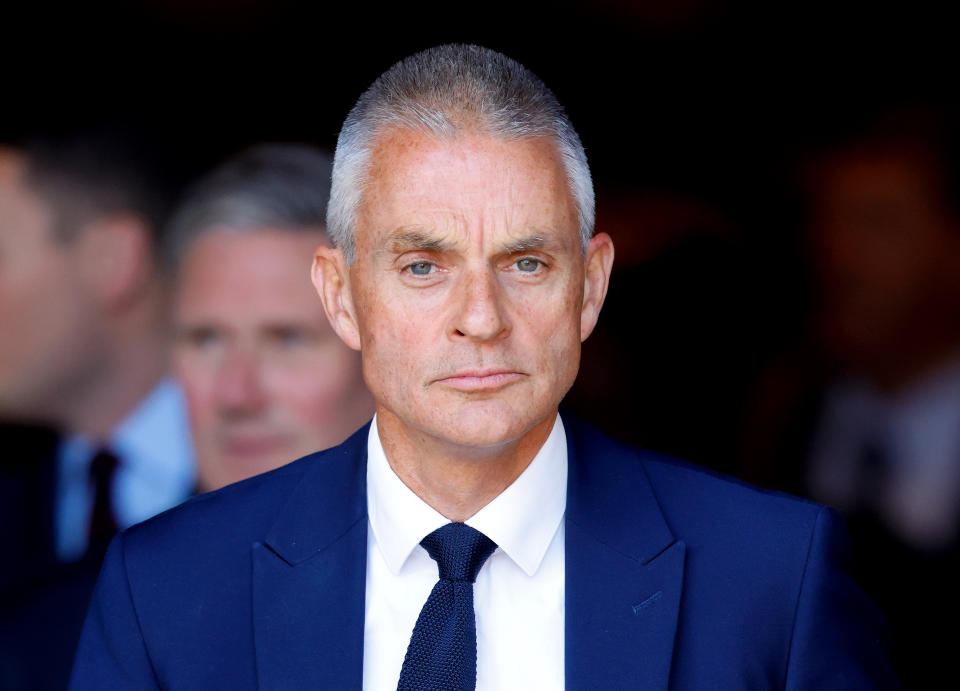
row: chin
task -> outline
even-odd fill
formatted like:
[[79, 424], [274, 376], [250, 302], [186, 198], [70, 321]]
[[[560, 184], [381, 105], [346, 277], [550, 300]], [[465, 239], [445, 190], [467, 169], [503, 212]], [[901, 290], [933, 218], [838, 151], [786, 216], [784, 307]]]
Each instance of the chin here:
[[529, 406], [519, 410], [501, 401], [487, 401], [482, 403], [456, 407], [454, 414], [434, 423], [434, 435], [456, 444], [477, 449], [491, 448], [505, 445], [520, 439], [536, 425], [543, 416], [532, 416]]

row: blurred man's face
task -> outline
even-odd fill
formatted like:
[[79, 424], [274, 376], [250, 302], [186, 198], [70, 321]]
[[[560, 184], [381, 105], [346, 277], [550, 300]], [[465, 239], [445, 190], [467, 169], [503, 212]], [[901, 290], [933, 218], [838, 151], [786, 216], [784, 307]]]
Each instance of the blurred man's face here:
[[197, 455], [199, 481], [203, 490], [213, 489], [283, 465], [301, 456], [337, 444], [369, 418], [373, 406], [362, 382], [359, 356], [337, 339], [309, 282], [309, 266], [315, 247], [324, 240], [320, 233], [263, 230], [238, 233], [214, 231], [201, 236], [190, 249], [181, 268], [176, 311], [178, 330], [175, 367], [186, 391]]
[[829, 349], [839, 362], [873, 369], [886, 368], [907, 350], [915, 350], [916, 340], [928, 338], [929, 326], [956, 314], [957, 278], [960, 273], [960, 243], [943, 203], [936, 195], [936, 181], [931, 162], [921, 157], [882, 150], [862, 150], [836, 156], [821, 168], [815, 191], [812, 238], [820, 301], [819, 312], [821, 333]]
[[0, 149], [0, 333], [0, 416], [59, 422], [60, 403], [98, 374], [98, 353], [104, 352], [101, 321], [91, 289], [92, 272], [102, 269], [87, 250], [83, 233], [69, 242], [56, 240], [51, 229], [53, 220], [47, 205], [24, 183], [25, 161], [12, 151]]
[[518, 440], [539, 423], [548, 423], [578, 371], [581, 341], [591, 332], [600, 306], [584, 312], [585, 264], [578, 235], [577, 210], [553, 142], [539, 139], [508, 142], [484, 136], [464, 136], [445, 142], [405, 131], [384, 134], [373, 150], [370, 178], [356, 224], [357, 259], [348, 271], [366, 380], [376, 400], [380, 424], [409, 435], [425, 435], [464, 447], [491, 448]]

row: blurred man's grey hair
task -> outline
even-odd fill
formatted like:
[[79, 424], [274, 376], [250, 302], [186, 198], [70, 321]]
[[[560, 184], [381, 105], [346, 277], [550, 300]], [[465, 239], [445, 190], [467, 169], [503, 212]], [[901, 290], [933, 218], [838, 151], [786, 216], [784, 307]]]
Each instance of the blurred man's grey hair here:
[[335, 156], [331, 196], [327, 218], [327, 228], [334, 243], [351, 264], [355, 255], [354, 223], [367, 180], [371, 151], [378, 137], [390, 128], [405, 128], [448, 140], [464, 132], [475, 132], [508, 140], [517, 140], [544, 136], [554, 139], [577, 207], [580, 237], [584, 251], [593, 232], [594, 220], [594, 192], [586, 156], [579, 137], [562, 107], [550, 89], [527, 68], [500, 53], [474, 45], [444, 45], [423, 51], [397, 63], [379, 77], [360, 98], [347, 117], [339, 135]]
[[198, 237], [213, 230], [244, 232], [268, 228], [289, 231], [324, 232], [332, 166], [331, 156], [317, 149], [303, 144], [263, 144], [247, 150], [228, 160], [195, 184], [174, 214], [165, 234], [164, 259], [168, 267], [175, 270]]

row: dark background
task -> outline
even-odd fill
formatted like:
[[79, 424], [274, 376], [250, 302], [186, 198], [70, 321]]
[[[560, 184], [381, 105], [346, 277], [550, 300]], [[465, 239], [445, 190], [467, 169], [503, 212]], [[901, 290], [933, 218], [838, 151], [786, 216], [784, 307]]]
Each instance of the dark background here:
[[424, 47], [451, 41], [476, 42], [507, 53], [533, 69], [554, 89], [579, 129], [591, 159], [598, 189], [631, 185], [668, 185], [696, 191], [752, 215], [769, 203], [770, 176], [784, 157], [823, 127], [883, 100], [949, 96], [955, 67], [946, 12], [927, 11], [915, 3], [891, 7], [809, 2], [746, 4], [704, 0], [525, 3], [399, 3], [384, 7], [363, 3], [309, 3], [286, 0], [155, 0], [64, 8], [45, 2], [14, 10], [2, 21], [5, 91], [3, 117], [6, 125], [67, 127], [92, 122], [134, 122], [146, 128], [183, 163], [201, 167], [247, 143], [268, 139], [301, 139], [332, 147], [342, 119], [362, 89], [395, 60]]
[[132, 128], [152, 142], [167, 164], [172, 192], [221, 159], [247, 145], [266, 140], [306, 140], [332, 150], [341, 121], [363, 88], [395, 60], [428, 46], [451, 41], [475, 42], [503, 51], [535, 70], [555, 91], [577, 126], [590, 158], [598, 199], [598, 228], [614, 235], [619, 255], [610, 299], [597, 336], [586, 344], [583, 373], [568, 402], [620, 436], [734, 472], [754, 369], [802, 327], [806, 289], [797, 237], [798, 213], [792, 190], [793, 161], [820, 138], [893, 103], [947, 104], [955, 91], [955, 59], [947, 14], [912, 3], [890, 6], [805, 2], [775, 3], [721, 3], [710, 0], [659, 2], [456, 3], [332, 4], [283, 1], [180, 0], [64, 7], [44, 3], [12, 11], [1, 24], [5, 83], [0, 122], [9, 133], [101, 126]]

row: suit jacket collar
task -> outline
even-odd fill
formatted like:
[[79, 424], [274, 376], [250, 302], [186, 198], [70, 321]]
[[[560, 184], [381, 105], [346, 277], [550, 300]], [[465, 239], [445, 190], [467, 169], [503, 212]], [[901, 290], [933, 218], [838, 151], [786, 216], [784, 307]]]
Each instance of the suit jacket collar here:
[[584, 421], [564, 411], [568, 440], [568, 461], [567, 520], [576, 523], [584, 530], [600, 539], [611, 548], [643, 564], [648, 563], [676, 541], [664, 517], [638, 453], [604, 435]]
[[566, 640], [565, 644], [566, 689], [626, 688], [667, 689], [683, 581], [685, 544], [677, 541], [668, 527], [638, 453], [616, 443], [572, 415], [564, 415], [568, 436], [569, 469], [565, 543]]
[[289, 564], [296, 565], [316, 554], [338, 539], [358, 521], [366, 516], [366, 467], [368, 423], [337, 447], [313, 455], [315, 459], [285, 505], [266, 537], [265, 543]]
[[253, 544], [253, 618], [258, 682], [261, 689], [328, 688], [361, 689], [367, 540], [366, 497], [366, 442], [369, 425], [364, 426], [343, 444], [306, 460], [307, 469], [262, 543]]
[[[684, 544], [676, 541], [664, 518], [639, 457], [566, 412], [562, 413], [568, 441], [568, 490], [565, 526], [566, 600], [566, 688], [667, 688], [683, 578]], [[366, 502], [366, 425], [340, 446], [315, 456], [264, 540], [253, 547], [254, 631], [261, 688], [362, 688], [362, 669], [367, 537]]]

